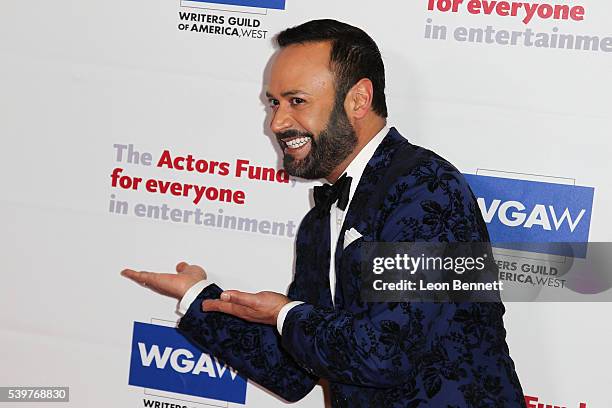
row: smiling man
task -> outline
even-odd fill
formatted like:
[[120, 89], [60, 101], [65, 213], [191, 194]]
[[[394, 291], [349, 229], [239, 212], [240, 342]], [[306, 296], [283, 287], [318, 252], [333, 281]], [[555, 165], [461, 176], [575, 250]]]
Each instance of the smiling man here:
[[316, 20], [285, 30], [276, 37], [280, 49], [273, 62], [267, 92], [272, 112], [271, 128], [283, 149], [285, 169], [292, 175], [309, 179], [325, 178], [334, 185], [318, 186], [314, 192], [316, 205], [303, 219], [296, 240], [296, 272], [287, 295], [272, 292], [246, 293], [234, 290], [223, 291], [209, 280], [201, 267], [180, 262], [175, 275], [125, 269], [122, 274], [160, 293], [180, 299], [179, 311], [183, 316], [178, 327], [183, 334], [206, 351], [288, 401], [300, 400], [322, 379], [329, 379], [333, 407], [524, 407], [522, 391], [505, 340], [503, 322], [504, 306], [498, 301], [485, 303], [461, 302], [365, 302], [361, 297], [360, 265], [362, 244], [367, 241], [394, 242], [488, 242], [487, 230], [472, 193], [461, 174], [451, 164], [429, 150], [410, 144], [396, 129], [387, 127], [384, 68], [381, 55], [374, 41], [361, 29], [333, 20]]
[[[345, 109], [345, 99], [335, 92], [334, 75], [329, 69], [321, 70], [323, 66], [329, 67], [332, 47], [331, 42], [314, 42], [285, 47], [278, 55], [272, 66], [271, 79], [267, 93], [274, 116], [270, 126], [284, 149], [284, 167], [291, 175], [308, 179], [326, 178], [333, 182], [369, 140], [369, 137], [358, 138], [355, 130], [350, 122]], [[372, 113], [371, 117], [359, 123], [372, 127], [361, 134], [375, 135], [385, 124], [385, 118]], [[353, 97], [362, 98], [372, 91], [372, 85], [370, 80], [363, 78], [362, 83], [357, 82]], [[348, 101], [355, 104], [360, 101]]]

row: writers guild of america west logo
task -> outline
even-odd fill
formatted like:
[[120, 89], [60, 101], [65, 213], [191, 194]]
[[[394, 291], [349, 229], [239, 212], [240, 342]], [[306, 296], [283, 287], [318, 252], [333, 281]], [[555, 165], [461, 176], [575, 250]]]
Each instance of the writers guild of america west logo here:
[[285, 0], [209, 0], [205, 1], [195, 0], [181, 0], [179, 13], [178, 30], [210, 37], [228, 38], [250, 40], [263, 40], [269, 38], [270, 31], [265, 25], [265, 20], [268, 14], [285, 10]]

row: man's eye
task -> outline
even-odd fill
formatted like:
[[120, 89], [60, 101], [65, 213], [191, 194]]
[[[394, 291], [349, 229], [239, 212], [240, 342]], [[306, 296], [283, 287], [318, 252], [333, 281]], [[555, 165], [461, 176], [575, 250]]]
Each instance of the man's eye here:
[[275, 99], [271, 99], [267, 102], [269, 102], [269, 107], [274, 108], [279, 105], [279, 101]]
[[293, 105], [297, 105], [301, 104], [305, 102], [305, 100], [295, 97], [297, 98], [291, 98], [291, 104]]

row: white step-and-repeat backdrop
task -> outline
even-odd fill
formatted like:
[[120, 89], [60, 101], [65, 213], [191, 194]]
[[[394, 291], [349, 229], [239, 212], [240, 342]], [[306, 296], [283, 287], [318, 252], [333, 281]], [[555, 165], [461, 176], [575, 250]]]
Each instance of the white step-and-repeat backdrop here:
[[[33, 1], [0, 4], [0, 132], [2, 140], [0, 219], [3, 283], [0, 287], [0, 386], [70, 386], [70, 407], [236, 407], [282, 407], [286, 404], [208, 356], [191, 352], [174, 330], [176, 302], [140, 288], [118, 275], [124, 267], [171, 272], [180, 260], [202, 265], [223, 288], [285, 291], [292, 277], [294, 237], [301, 218], [310, 207], [311, 183], [290, 179], [280, 168], [280, 153], [267, 127], [267, 111], [263, 98], [266, 66], [274, 50], [271, 39], [280, 30], [314, 18], [335, 18], [363, 28], [379, 43], [387, 68], [389, 119], [410, 141], [438, 152], [470, 177], [495, 240], [528, 240], [534, 234], [555, 241], [610, 241], [612, 123], [612, 3], [600, 0], [533, 2], [434, 0], [398, 1], [313, 0], [121, 1]], [[507, 303], [506, 324], [510, 349], [530, 407], [611, 408], [610, 373], [611, 304], [602, 302], [545, 303]], [[295, 407], [323, 407], [324, 394], [319, 385]], [[543, 276], [527, 269], [508, 267], [507, 280]], [[192, 162], [192, 170], [169, 165], [178, 156]]]

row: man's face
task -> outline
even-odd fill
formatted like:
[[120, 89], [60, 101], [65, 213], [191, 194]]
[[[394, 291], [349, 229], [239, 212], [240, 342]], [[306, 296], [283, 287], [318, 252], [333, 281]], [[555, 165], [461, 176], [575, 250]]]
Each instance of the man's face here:
[[310, 179], [316, 179], [328, 176], [354, 149], [357, 143], [357, 138], [344, 109], [344, 101], [336, 97], [333, 74], [330, 69], [329, 61], [331, 46], [330, 42], [316, 42], [285, 47], [278, 54], [271, 68], [271, 75], [267, 93], [273, 115], [270, 126], [284, 152], [284, 167], [290, 175]]

